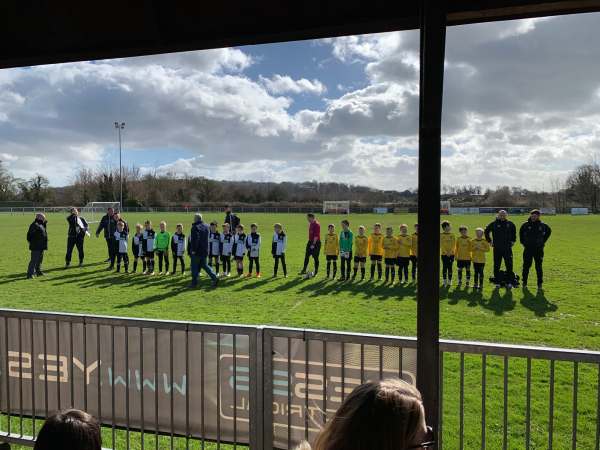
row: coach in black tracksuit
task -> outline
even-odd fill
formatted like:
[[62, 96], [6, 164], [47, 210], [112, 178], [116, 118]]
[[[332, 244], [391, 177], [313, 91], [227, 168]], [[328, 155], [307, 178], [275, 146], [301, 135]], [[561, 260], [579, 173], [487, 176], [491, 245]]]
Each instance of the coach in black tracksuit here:
[[509, 280], [513, 278], [513, 255], [512, 248], [516, 240], [516, 228], [513, 222], [507, 220], [507, 211], [501, 210], [498, 214], [496, 220], [488, 225], [485, 230], [485, 238], [493, 247], [494, 271], [494, 278], [497, 280], [503, 259], [504, 261], [507, 275]]
[[65, 259], [65, 266], [69, 267], [71, 261], [73, 249], [76, 247], [78, 251], [79, 261], [79, 266], [83, 266], [84, 256], [84, 241], [88, 227], [88, 223], [84, 218], [79, 216], [79, 212], [76, 208], [72, 208], [71, 213], [66, 219], [69, 226], [68, 230], [67, 249]]
[[101, 231], [104, 231], [104, 237], [106, 241], [108, 252], [108, 258], [105, 262], [111, 262], [111, 269], [113, 266], [116, 255], [117, 250], [115, 244], [116, 240], [114, 234], [116, 231], [116, 220], [113, 208], [107, 208], [107, 214], [103, 216], [96, 231], [96, 237], [99, 237]]
[[520, 241], [524, 248], [523, 259], [522, 286], [526, 287], [531, 266], [533, 261], [535, 261], [535, 267], [537, 275], [537, 283], [538, 289], [541, 289], [543, 284], [543, 265], [544, 247], [552, 232], [551, 228], [540, 220], [540, 211], [535, 209], [530, 212], [530, 218], [520, 227]]
[[226, 217], [225, 215], [224, 223], [226, 223], [230, 225], [230, 231], [232, 235], [235, 235], [235, 231], [241, 220], [240, 219], [237, 215], [232, 212], [232, 209], [230, 205], [227, 205], [225, 209]]
[[27, 278], [30, 279], [36, 276], [42, 276], [43, 274], [41, 268], [44, 253], [48, 248], [47, 222], [45, 217], [42, 213], [37, 213], [34, 222], [30, 224], [27, 234], [27, 241], [28, 241], [31, 254], [27, 272]]

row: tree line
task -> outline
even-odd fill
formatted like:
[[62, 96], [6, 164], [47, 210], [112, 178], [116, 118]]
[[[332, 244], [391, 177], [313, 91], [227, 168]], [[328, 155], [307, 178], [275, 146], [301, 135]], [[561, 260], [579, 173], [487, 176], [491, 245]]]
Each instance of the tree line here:
[[[269, 182], [216, 180], [204, 177], [153, 172], [144, 174], [139, 168], [130, 167], [123, 170], [123, 206], [136, 207], [149, 207], [199, 205], [222, 205], [229, 202], [241, 204], [280, 205], [293, 205], [319, 204], [327, 200], [349, 200], [353, 203], [367, 205], [392, 205], [396, 207], [416, 207], [418, 190], [381, 190], [363, 186], [344, 183], [308, 181], [304, 182]], [[554, 207], [561, 211], [573, 206], [584, 206], [595, 212], [600, 211], [600, 166], [596, 161], [575, 168], [564, 181], [556, 179], [550, 181], [549, 191], [538, 191], [515, 186], [498, 186], [494, 188], [484, 188], [479, 185], [442, 185], [441, 197], [455, 206], [531, 206]], [[26, 180], [15, 178], [0, 160], [0, 202], [13, 202], [17, 201], [49, 206], [84, 205], [92, 201], [103, 202], [118, 201], [120, 197], [119, 171], [111, 168], [90, 169], [80, 168], [66, 187], [51, 187], [45, 175], [37, 174]]]

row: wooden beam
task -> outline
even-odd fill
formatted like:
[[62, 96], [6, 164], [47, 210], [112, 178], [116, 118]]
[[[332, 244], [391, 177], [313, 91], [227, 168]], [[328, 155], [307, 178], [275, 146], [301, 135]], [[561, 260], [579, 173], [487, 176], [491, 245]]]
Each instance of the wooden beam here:
[[446, 25], [445, 3], [434, 0], [421, 0], [420, 25], [420, 105], [419, 128], [418, 195], [418, 215], [419, 229], [418, 252], [417, 329], [417, 384], [423, 396], [428, 422], [435, 430], [439, 430], [440, 397], [439, 392], [440, 383], [439, 324], [439, 254], [440, 230], [441, 134], [442, 104]]

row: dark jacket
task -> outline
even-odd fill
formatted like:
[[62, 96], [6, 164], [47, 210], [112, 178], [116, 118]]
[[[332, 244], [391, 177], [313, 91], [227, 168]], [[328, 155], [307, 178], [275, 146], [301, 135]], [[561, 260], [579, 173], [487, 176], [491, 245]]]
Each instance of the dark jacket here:
[[485, 237], [488, 242], [493, 242], [494, 248], [502, 250], [503, 249], [510, 249], [516, 241], [516, 228], [513, 222], [506, 220], [497, 219], [488, 225], [485, 230]]
[[27, 240], [29, 243], [29, 249], [32, 251], [42, 251], [47, 250], [48, 246], [47, 227], [47, 222], [42, 222], [34, 221], [30, 226], [28, 230], [27, 236]]
[[190, 242], [189, 249], [190, 255], [194, 256], [207, 257], [209, 253], [209, 237], [210, 229], [204, 222], [198, 222], [193, 224], [191, 229], [190, 236]]
[[232, 213], [227, 213], [225, 217], [224, 223], [228, 223], [230, 226], [230, 230], [232, 234], [235, 234], [235, 230], [240, 223], [240, 219], [236, 214]]
[[552, 232], [550, 227], [546, 224], [538, 220], [539, 221], [534, 222], [530, 219], [521, 225], [519, 236], [520, 234], [520, 241], [523, 246], [528, 249], [542, 249], [549, 238]]
[[106, 214], [102, 218], [96, 231], [96, 234], [99, 234], [104, 229], [104, 235], [105, 239], [114, 239], [114, 234], [117, 230], [116, 229], [116, 221], [113, 216]]
[[77, 222], [77, 216], [71, 214], [66, 219], [69, 225], [68, 232], [68, 237], [78, 237], [82, 238], [85, 237], [85, 232], [88, 228], [88, 224], [86, 220], [81, 216], [80, 219], [83, 225], [83, 228], [80, 228]]

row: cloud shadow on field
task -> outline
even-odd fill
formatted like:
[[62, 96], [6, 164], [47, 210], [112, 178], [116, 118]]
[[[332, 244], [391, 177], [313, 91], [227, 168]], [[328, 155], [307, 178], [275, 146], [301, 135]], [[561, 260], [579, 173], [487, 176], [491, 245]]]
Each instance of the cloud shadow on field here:
[[558, 306], [547, 299], [543, 291], [544, 290], [538, 290], [535, 295], [527, 288], [522, 288], [523, 296], [520, 302], [524, 307], [532, 311], [536, 316], [541, 317], [545, 317], [547, 313], [554, 312], [558, 310]]

